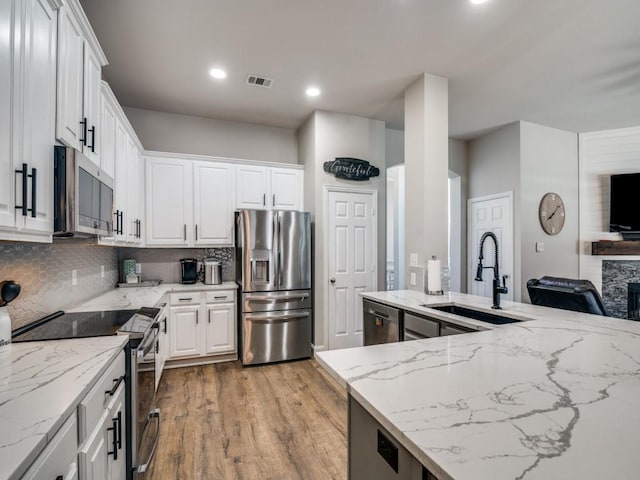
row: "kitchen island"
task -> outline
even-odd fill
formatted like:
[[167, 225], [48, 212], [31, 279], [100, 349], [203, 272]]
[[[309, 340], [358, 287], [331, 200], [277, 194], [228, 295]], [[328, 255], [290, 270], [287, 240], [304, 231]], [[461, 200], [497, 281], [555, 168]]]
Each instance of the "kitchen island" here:
[[0, 414], [2, 438], [0, 442], [0, 479], [19, 479], [61, 428], [63, 424], [76, 410], [80, 402], [123, 349], [129, 337], [121, 335], [113, 336], [40, 342], [13, 343], [0, 353]]
[[420, 314], [439, 317], [480, 331], [459, 335], [317, 353], [316, 358], [348, 391], [351, 397], [429, 472], [440, 480], [493, 479], [637, 479], [640, 468], [640, 323], [504, 301], [502, 314], [518, 318], [521, 322], [497, 326], [438, 312], [433, 306], [454, 304], [491, 312], [489, 298], [453, 293], [434, 297], [411, 291], [393, 291], [362, 294], [366, 298]]

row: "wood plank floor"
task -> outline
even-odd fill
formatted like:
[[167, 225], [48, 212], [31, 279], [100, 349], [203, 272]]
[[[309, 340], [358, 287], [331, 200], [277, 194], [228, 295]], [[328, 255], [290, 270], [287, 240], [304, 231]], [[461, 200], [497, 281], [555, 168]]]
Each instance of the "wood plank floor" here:
[[158, 405], [161, 410], [162, 423], [158, 448], [147, 478], [155, 480], [176, 480], [223, 479], [242, 480], [347, 479], [347, 395], [314, 360], [246, 368], [242, 368], [238, 362], [165, 370], [158, 392]]

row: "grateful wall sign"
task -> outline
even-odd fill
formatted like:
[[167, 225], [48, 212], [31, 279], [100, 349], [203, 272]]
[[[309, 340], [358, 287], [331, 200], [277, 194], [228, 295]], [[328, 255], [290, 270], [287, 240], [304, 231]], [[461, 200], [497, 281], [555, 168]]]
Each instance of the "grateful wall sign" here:
[[370, 178], [379, 176], [381, 170], [364, 160], [347, 157], [336, 157], [334, 161], [324, 162], [323, 167], [324, 171], [328, 173], [334, 174], [336, 178], [355, 181], [365, 181], [370, 179]]

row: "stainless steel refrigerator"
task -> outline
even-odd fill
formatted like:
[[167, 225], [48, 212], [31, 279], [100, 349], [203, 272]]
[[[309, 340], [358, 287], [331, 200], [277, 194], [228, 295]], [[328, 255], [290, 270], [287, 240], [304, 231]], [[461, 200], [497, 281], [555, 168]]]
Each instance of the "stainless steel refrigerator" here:
[[250, 210], [236, 211], [236, 257], [237, 277], [241, 290], [239, 314], [239, 355], [244, 366], [311, 357], [312, 308], [311, 289], [311, 237], [310, 216], [309, 212]]

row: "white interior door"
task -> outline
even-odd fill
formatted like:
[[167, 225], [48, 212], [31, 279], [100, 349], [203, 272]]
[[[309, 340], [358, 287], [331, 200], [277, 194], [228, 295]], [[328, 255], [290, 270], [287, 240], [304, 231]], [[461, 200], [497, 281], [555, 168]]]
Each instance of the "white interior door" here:
[[[469, 200], [468, 213], [468, 292], [472, 294], [488, 297], [492, 297], [492, 288], [493, 270], [485, 269], [482, 282], [475, 281], [478, 262], [480, 238], [485, 232], [490, 231], [494, 233], [498, 239], [500, 276], [507, 275], [507, 286], [510, 292], [502, 297], [513, 301], [513, 246], [514, 242], [513, 225], [513, 198], [512, 191], [500, 194]], [[483, 266], [488, 267], [494, 265], [494, 246], [492, 240], [487, 239], [484, 246], [484, 255]]]
[[328, 228], [327, 235], [328, 273], [329, 289], [328, 296], [329, 350], [363, 345], [362, 301], [359, 293], [376, 289], [377, 232], [374, 208], [376, 204], [375, 192], [335, 191], [330, 190], [328, 194], [327, 223]]

